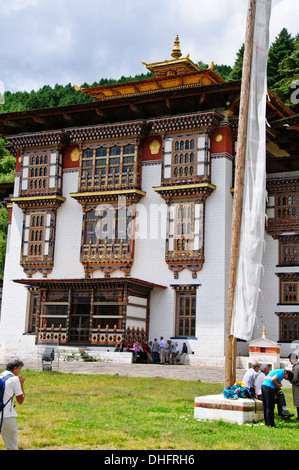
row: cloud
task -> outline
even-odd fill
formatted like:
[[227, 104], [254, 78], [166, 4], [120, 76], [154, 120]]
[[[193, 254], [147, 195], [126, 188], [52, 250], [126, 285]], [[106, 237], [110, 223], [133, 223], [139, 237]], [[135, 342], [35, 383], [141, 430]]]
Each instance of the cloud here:
[[[142, 61], [149, 63], [169, 59], [176, 34], [179, 34], [183, 56], [189, 54], [192, 61], [233, 65], [237, 52], [244, 41], [248, 0], [150, 0], [84, 0], [12, 0], [8, 1], [0, 0], [2, 6], [0, 24], [2, 40], [0, 44], [0, 78], [5, 84], [5, 88], [12, 91], [37, 89], [46, 84], [52, 85], [69, 83], [80, 85], [85, 82], [90, 84], [103, 78], [118, 78], [123, 75], [134, 75], [148, 72]], [[297, 33], [298, 17], [297, 0], [273, 0], [273, 7], [271, 23], [271, 41], [286, 26], [293, 35]]]

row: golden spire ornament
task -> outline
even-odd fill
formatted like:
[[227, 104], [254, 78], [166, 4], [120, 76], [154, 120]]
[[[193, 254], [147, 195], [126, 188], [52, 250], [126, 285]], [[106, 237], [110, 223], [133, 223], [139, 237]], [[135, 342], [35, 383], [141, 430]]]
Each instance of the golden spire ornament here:
[[172, 51], [171, 56], [176, 59], [180, 58], [182, 55], [180, 48], [179, 36], [177, 35], [175, 40], [174, 42], [174, 46]]

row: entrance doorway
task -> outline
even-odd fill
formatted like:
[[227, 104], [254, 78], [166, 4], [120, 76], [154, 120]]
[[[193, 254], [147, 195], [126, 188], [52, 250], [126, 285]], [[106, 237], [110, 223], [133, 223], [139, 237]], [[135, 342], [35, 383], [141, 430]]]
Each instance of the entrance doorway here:
[[69, 332], [69, 341], [76, 343], [88, 343], [90, 338], [90, 321], [91, 301], [91, 297], [90, 292], [75, 292], [73, 295], [73, 301], [71, 307], [70, 323]]

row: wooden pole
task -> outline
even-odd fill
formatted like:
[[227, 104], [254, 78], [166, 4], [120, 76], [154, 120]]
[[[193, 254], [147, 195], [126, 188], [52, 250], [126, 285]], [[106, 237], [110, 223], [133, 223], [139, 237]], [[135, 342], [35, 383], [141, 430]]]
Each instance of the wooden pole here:
[[242, 212], [243, 190], [245, 165], [247, 130], [249, 102], [251, 73], [256, 6], [257, 0], [249, 0], [247, 18], [243, 64], [240, 102], [238, 132], [238, 144], [235, 168], [234, 203], [233, 205], [230, 271], [228, 298], [228, 307], [226, 323], [225, 381], [224, 386], [227, 387], [234, 385], [236, 378], [236, 338], [230, 334], [231, 330], [232, 317], [239, 251], [240, 232]]

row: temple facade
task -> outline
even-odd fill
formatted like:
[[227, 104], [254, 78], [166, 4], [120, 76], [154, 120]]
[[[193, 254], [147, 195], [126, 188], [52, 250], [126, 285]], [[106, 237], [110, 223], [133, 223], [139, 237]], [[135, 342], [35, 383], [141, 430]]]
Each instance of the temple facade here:
[[[103, 348], [111, 348], [137, 340], [152, 340], [155, 336], [187, 343], [193, 358], [214, 358], [218, 365], [224, 355], [234, 188], [234, 164], [238, 125], [240, 82], [226, 82], [210, 68], [202, 70], [187, 57], [182, 57], [177, 37], [170, 60], [144, 65], [154, 74], [152, 79], [84, 89], [76, 87], [78, 93], [85, 93], [94, 99], [89, 103], [0, 115], [0, 130], [16, 160], [14, 192], [9, 205], [10, 216], [0, 324], [0, 357], [33, 351], [41, 344]], [[268, 338], [280, 343], [281, 353], [287, 355], [291, 344], [299, 338], [298, 280], [299, 194], [298, 117], [269, 91], [267, 106], [267, 181], [268, 200], [265, 238], [264, 273], [254, 335], [259, 338], [265, 326]], [[248, 344], [239, 341], [238, 354], [248, 354]]]

